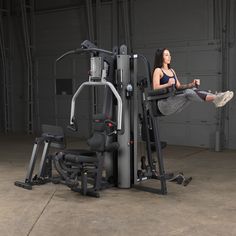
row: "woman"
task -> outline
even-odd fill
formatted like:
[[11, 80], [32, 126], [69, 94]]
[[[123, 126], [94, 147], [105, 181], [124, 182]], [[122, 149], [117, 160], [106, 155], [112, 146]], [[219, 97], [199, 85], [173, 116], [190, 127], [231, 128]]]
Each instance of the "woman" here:
[[182, 111], [187, 105], [193, 101], [202, 102], [213, 102], [216, 107], [222, 107], [233, 98], [234, 94], [232, 91], [228, 91], [220, 93], [214, 94], [204, 91], [196, 89], [200, 84], [200, 80], [194, 79], [191, 83], [187, 84], [181, 84], [178, 79], [175, 72], [170, 65], [171, 61], [171, 57], [170, 53], [168, 49], [164, 48], [165, 49], [157, 49], [155, 56], [154, 68], [153, 73], [153, 89], [159, 89], [168, 88], [174, 86], [178, 90], [183, 90], [182, 94], [171, 96], [166, 99], [158, 100], [158, 107], [160, 111], [163, 115], [168, 115]]

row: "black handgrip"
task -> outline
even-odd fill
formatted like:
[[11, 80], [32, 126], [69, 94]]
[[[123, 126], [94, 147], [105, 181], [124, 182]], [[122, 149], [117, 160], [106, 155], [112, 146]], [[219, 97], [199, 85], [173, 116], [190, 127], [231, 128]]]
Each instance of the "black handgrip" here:
[[71, 124], [66, 127], [70, 130], [74, 132], [78, 131], [78, 125], [75, 118], [73, 116], [72, 120], [72, 124]]
[[170, 90], [169, 88], [169, 91], [174, 92], [176, 89], [175, 83], [174, 85], [173, 83]]
[[67, 128], [69, 130], [75, 132], [78, 130], [74, 125], [68, 125]]

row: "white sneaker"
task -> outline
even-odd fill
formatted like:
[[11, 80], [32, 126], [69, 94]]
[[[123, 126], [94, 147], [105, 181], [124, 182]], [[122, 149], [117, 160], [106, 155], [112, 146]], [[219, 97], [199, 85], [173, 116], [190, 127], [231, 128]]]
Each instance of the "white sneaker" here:
[[232, 91], [225, 91], [227, 92], [218, 93], [217, 92], [216, 97], [213, 102], [214, 103], [216, 107], [222, 107], [233, 98], [234, 94], [234, 92]]

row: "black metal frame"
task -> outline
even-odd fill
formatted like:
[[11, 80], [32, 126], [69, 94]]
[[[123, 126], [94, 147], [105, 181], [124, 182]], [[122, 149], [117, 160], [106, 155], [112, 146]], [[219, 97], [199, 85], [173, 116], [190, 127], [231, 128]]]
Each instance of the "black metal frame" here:
[[[113, 121], [106, 119], [105, 115], [101, 114], [96, 114], [93, 118], [93, 122], [94, 132], [87, 142], [90, 148], [91, 149], [86, 151], [78, 149], [72, 150], [64, 150], [56, 154], [53, 158], [54, 166], [61, 178], [59, 182], [66, 185], [73, 191], [81, 193], [82, 195], [86, 195], [96, 197], [100, 197], [99, 189], [100, 190], [105, 186], [102, 186], [102, 174], [104, 163], [104, 152], [112, 152], [116, 151], [119, 147], [118, 142], [111, 142], [107, 143], [107, 137], [112, 134], [116, 134], [113, 129], [115, 128], [114, 125], [116, 125]], [[107, 186], [109, 185], [107, 182], [103, 184]], [[89, 188], [89, 184], [92, 184], [93, 186]]]
[[[160, 189], [158, 188], [154, 188], [145, 186], [140, 183], [135, 185], [135, 187], [141, 190], [159, 194], [166, 195], [167, 193], [167, 186], [166, 182], [167, 178], [173, 177], [172, 173], [166, 175], [165, 171], [162, 150], [162, 143], [160, 139], [158, 118], [162, 115], [159, 110], [157, 105], [157, 101], [168, 97], [173, 95], [174, 91], [170, 89], [153, 90], [151, 84], [151, 74], [150, 65], [147, 59], [142, 55], [138, 55], [143, 61], [145, 65], [147, 78], [145, 78], [139, 82], [139, 88], [142, 94], [142, 107], [143, 117], [144, 121], [143, 121], [146, 140], [146, 148], [147, 152], [148, 162], [151, 172], [148, 174], [147, 179], [156, 179], [160, 180], [161, 185]], [[157, 155], [158, 169], [158, 173], [153, 164], [152, 152], [151, 145], [150, 131], [148, 125], [151, 123], [154, 136], [154, 142], [155, 148]], [[148, 123], [148, 113], [149, 111], [149, 116], [151, 120]]]
[[[36, 138], [34, 143], [32, 152], [26, 176], [24, 182], [20, 181], [15, 181], [15, 185], [26, 189], [31, 190], [33, 185], [38, 185], [46, 183], [50, 181], [51, 181], [52, 173], [52, 162], [51, 157], [49, 154], [50, 147], [56, 147], [54, 148], [64, 149], [65, 147], [65, 140], [64, 133], [61, 127], [48, 125], [42, 125], [42, 136]], [[37, 158], [39, 154], [39, 149], [40, 145], [44, 145], [43, 147], [43, 151], [41, 157], [38, 174], [37, 174], [33, 177], [34, 170]]]
[[[102, 175], [102, 170], [104, 161], [104, 157], [103, 153], [99, 152], [83, 153], [81, 150], [75, 150], [71, 151], [66, 149], [65, 151], [57, 153], [53, 158], [54, 166], [57, 171], [60, 175], [61, 179], [57, 182], [67, 185], [73, 191], [81, 193], [82, 195], [86, 195], [96, 197], [100, 197], [99, 190], [101, 189]], [[92, 187], [88, 187], [88, 184], [92, 184]]]

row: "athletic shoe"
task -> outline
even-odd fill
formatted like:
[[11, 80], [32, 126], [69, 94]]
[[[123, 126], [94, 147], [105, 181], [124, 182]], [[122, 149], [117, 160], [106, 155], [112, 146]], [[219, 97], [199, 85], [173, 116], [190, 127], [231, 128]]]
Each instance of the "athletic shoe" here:
[[216, 97], [213, 102], [214, 103], [216, 107], [222, 107], [233, 98], [234, 94], [234, 92], [230, 91], [225, 91], [227, 92], [218, 93], [217, 92]]

